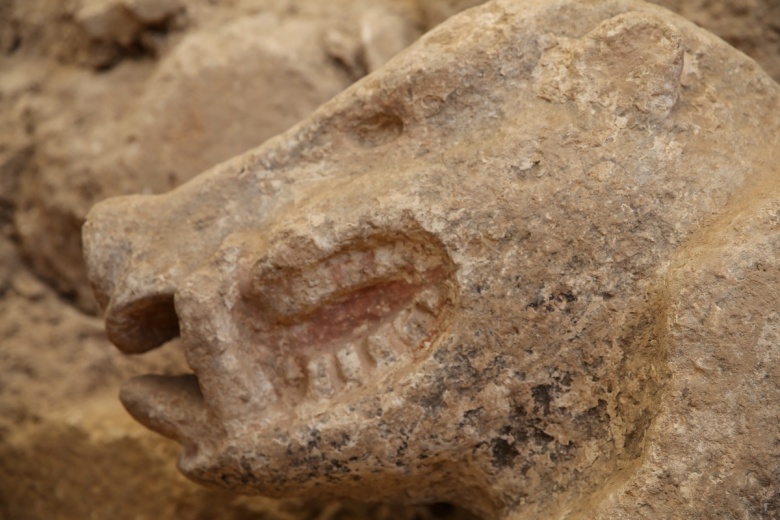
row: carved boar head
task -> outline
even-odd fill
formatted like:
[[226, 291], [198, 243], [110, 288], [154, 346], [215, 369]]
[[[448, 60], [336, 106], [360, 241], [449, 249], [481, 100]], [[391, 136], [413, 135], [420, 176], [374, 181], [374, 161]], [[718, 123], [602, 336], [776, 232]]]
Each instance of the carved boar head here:
[[[346, 496], [403, 502], [452, 501], [494, 518], [513, 510], [541, 516], [563, 500], [589, 495], [607, 477], [638, 459], [666, 377], [668, 294], [662, 280], [677, 249], [724, 208], [728, 198], [764, 171], [753, 163], [722, 160], [767, 146], [758, 131], [737, 139], [737, 128], [770, 116], [731, 94], [737, 79], [715, 74], [725, 59], [738, 68], [749, 62], [717, 39], [659, 8], [635, 2], [499, 1], [462, 14], [434, 30], [384, 68], [345, 91], [297, 127], [163, 195], [123, 197], [102, 203], [91, 211], [84, 232], [87, 263], [111, 339], [125, 353], [142, 353], [179, 334], [193, 375], [143, 376], [127, 382], [121, 400], [139, 422], [183, 444], [179, 466], [188, 477], [243, 492], [282, 496]], [[759, 75], [753, 88], [771, 88]]]

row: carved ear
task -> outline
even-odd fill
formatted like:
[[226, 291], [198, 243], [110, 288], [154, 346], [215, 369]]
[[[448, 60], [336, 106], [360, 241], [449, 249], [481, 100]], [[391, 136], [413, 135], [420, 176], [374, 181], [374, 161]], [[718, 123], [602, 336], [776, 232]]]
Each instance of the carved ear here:
[[535, 91], [542, 97], [558, 103], [573, 99], [584, 109], [591, 111], [600, 107], [607, 108], [620, 115], [636, 110], [655, 119], [666, 118], [678, 99], [684, 52], [680, 35], [676, 28], [648, 13], [631, 12], [617, 16], [605, 21], [580, 40], [557, 39], [544, 53], [535, 71]]

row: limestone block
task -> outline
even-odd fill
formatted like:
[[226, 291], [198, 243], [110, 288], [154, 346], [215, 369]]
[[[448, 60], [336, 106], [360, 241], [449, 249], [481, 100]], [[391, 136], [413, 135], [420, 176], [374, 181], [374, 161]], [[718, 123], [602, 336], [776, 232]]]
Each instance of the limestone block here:
[[413, 26], [410, 19], [387, 8], [376, 7], [366, 11], [361, 20], [360, 32], [364, 62], [369, 72], [376, 70], [409, 45], [420, 36], [419, 28]]
[[291, 130], [210, 170], [166, 195], [114, 198], [93, 208], [84, 229], [85, 254], [92, 283], [106, 316], [107, 335], [123, 352], [144, 353], [179, 335], [191, 373], [141, 376], [124, 384], [120, 399], [137, 421], [182, 444], [178, 467], [193, 480], [269, 496], [370, 497], [386, 502], [452, 502], [488, 518], [706, 518], [777, 514], [778, 438], [770, 423], [780, 414], [776, 357], [780, 183], [780, 88], [753, 61], [697, 26], [656, 6], [629, 0], [575, 1], [497, 0], [446, 21], [379, 70], [342, 93]]

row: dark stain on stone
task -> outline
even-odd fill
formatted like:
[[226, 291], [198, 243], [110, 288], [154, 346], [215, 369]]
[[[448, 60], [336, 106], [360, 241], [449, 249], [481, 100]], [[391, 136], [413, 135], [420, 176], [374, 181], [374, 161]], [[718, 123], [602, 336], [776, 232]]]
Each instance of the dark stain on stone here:
[[511, 467], [519, 453], [516, 447], [506, 439], [502, 438], [494, 438], [491, 442], [492, 463], [494, 467], [501, 468]]
[[565, 313], [570, 313], [569, 304], [579, 301], [577, 297], [572, 291], [562, 291], [545, 297], [544, 295], [539, 295], [531, 302], [526, 305], [525, 309], [543, 310], [547, 312], [561, 311]]
[[332, 441], [328, 444], [334, 449], [337, 450], [342, 448], [346, 446], [351, 440], [350, 435], [346, 433], [342, 433], [340, 439]]
[[321, 440], [321, 436], [319, 430], [313, 428], [310, 433], [311, 437], [307, 444], [307, 448], [310, 453], [313, 450], [318, 448]]
[[532, 388], [532, 395], [538, 409], [542, 411], [544, 415], [549, 415], [550, 411], [550, 407], [553, 397], [554, 385], [538, 385]]
[[404, 130], [404, 122], [398, 115], [391, 110], [386, 110], [373, 113], [358, 119], [347, 129], [347, 133], [353, 141], [363, 148], [373, 148], [393, 142], [403, 134]]
[[257, 482], [257, 477], [252, 470], [252, 466], [250, 462], [246, 456], [242, 456], [240, 459], [240, 465], [242, 469], [242, 472], [240, 476], [241, 481], [243, 484], [247, 484]]
[[459, 425], [462, 426], [466, 424], [475, 425], [479, 420], [480, 415], [483, 407], [479, 407], [474, 409], [468, 410], [464, 413]]

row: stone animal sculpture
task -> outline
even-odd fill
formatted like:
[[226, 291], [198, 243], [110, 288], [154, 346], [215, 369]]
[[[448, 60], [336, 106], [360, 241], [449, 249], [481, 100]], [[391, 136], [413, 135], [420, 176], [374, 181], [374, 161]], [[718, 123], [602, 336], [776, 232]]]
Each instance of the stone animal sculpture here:
[[180, 334], [192, 375], [141, 376], [122, 387], [121, 402], [140, 423], [182, 443], [179, 467], [190, 478], [241, 492], [281, 496], [353, 497], [400, 502], [451, 501], [489, 518], [757, 518], [780, 514], [780, 346], [780, 145], [780, 89], [755, 63], [714, 36], [660, 8], [634, 1], [494, 1], [447, 21], [380, 70], [345, 91], [288, 132], [197, 177], [169, 194], [112, 199], [94, 208], [84, 229], [86, 259], [96, 295], [106, 310], [107, 335], [125, 353], [143, 353]]

